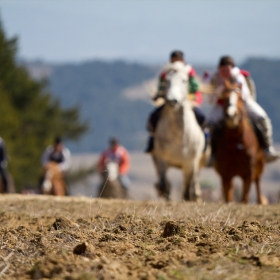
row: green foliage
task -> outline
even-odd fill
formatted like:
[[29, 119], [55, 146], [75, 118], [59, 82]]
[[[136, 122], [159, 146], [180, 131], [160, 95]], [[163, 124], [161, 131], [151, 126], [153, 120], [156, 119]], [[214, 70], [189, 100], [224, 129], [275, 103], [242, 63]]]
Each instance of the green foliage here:
[[79, 108], [75, 107], [67, 109], [62, 109], [59, 102], [53, 99], [47, 90], [45, 81], [34, 81], [23, 67], [18, 66], [16, 62], [17, 42], [17, 38], [7, 39], [0, 23], [0, 95], [1, 99], [0, 106], [1, 117], [0, 126], [0, 134], [6, 143], [10, 160], [9, 169], [14, 179], [18, 191], [25, 186], [36, 186], [38, 180], [40, 169], [40, 157], [46, 146], [52, 143], [54, 137], [58, 135], [71, 139], [78, 139], [87, 129], [87, 124], [80, 121]]

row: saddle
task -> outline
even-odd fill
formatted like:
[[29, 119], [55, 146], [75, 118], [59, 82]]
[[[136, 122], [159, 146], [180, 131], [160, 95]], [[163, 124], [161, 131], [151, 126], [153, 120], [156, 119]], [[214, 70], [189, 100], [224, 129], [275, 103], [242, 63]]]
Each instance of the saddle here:
[[[213, 154], [215, 154], [216, 150], [217, 150], [217, 141], [219, 138], [224, 126], [223, 122], [221, 121], [213, 126], [211, 129], [211, 145]], [[258, 124], [249, 118], [247, 118], [250, 126], [252, 127], [253, 131], [254, 131], [260, 146], [263, 149], [265, 149], [266, 145], [265, 144], [265, 140], [263, 135], [262, 130], [258, 125]]]

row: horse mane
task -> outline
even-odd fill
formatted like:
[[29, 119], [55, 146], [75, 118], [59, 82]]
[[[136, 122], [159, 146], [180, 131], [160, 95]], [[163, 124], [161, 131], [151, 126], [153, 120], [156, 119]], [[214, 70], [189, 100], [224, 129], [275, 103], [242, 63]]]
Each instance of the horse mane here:
[[241, 112], [243, 117], [247, 118], [247, 113], [246, 109], [244, 105], [244, 102], [242, 98], [241, 89], [241, 85], [237, 83], [235, 79], [230, 79], [232, 80], [226, 80], [224, 81], [225, 87], [224, 91], [225, 93], [229, 92], [234, 91], [237, 93], [239, 98], [238, 107]]
[[179, 61], [175, 61], [177, 62], [169, 63], [166, 65], [165, 66], [163, 70], [168, 72], [169, 71], [179, 71], [186, 72], [186, 74], [188, 74], [191, 68], [191, 65], [187, 64], [184, 64], [184, 62]]
[[225, 90], [228, 91], [239, 89], [240, 92], [241, 88], [241, 85], [237, 83], [235, 79], [228, 79], [224, 81], [225, 86]]

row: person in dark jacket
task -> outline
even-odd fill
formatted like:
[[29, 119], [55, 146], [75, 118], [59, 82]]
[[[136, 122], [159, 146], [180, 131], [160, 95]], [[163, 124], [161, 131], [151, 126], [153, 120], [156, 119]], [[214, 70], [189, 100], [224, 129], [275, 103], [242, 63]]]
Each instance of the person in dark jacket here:
[[5, 144], [1, 136], [0, 138], [0, 173], [2, 180], [4, 191], [4, 193], [7, 193], [8, 191], [8, 186], [7, 169], [7, 156]]

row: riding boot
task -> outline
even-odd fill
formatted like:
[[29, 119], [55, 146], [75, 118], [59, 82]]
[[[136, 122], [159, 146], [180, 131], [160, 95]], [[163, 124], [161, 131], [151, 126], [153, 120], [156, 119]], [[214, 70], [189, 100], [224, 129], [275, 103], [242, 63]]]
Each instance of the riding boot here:
[[209, 147], [211, 146], [210, 135], [210, 129], [207, 127], [206, 126], [203, 130], [204, 135], [205, 139], [205, 144], [203, 152], [205, 152], [208, 148]]
[[266, 162], [270, 162], [274, 161], [280, 157], [279, 153], [276, 152], [274, 146], [273, 148], [272, 133], [272, 127], [270, 119], [267, 117], [257, 121], [257, 125], [262, 135], [264, 144], [264, 150], [265, 154]]
[[144, 152], [147, 153], [151, 153], [153, 151], [154, 145], [154, 137], [152, 136], [150, 136], [147, 143], [147, 146]]

